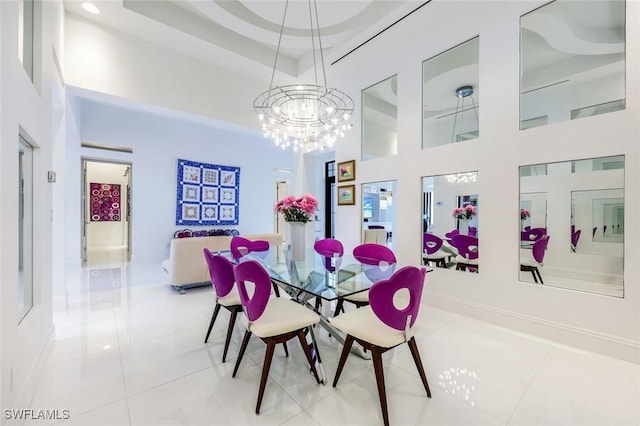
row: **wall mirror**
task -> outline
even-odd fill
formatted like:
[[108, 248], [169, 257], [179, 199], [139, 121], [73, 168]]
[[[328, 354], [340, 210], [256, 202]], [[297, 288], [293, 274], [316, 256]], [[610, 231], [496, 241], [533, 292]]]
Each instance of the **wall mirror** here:
[[420, 251], [424, 264], [455, 270], [475, 273], [479, 273], [479, 216], [478, 173], [474, 171], [443, 175], [422, 177], [422, 211], [423, 225], [422, 230], [423, 236]]
[[479, 73], [479, 36], [465, 42], [423, 62], [423, 136], [422, 145], [423, 149], [440, 145], [465, 141], [479, 137], [479, 102], [480, 98]]
[[[520, 231], [520, 281], [612, 296], [623, 297], [624, 215], [624, 155], [520, 167], [520, 214], [522, 225]], [[538, 174], [523, 173], [523, 168], [546, 172]], [[523, 209], [527, 209], [528, 217], [523, 219]]]
[[394, 196], [397, 196], [397, 183], [394, 179], [393, 181], [387, 181], [362, 184], [362, 215], [363, 243], [375, 243], [385, 245], [391, 248], [393, 247], [393, 238], [396, 227], [396, 203], [394, 203]]
[[521, 69], [520, 90], [520, 128], [524, 129], [625, 109], [625, 2], [618, 0], [596, 0], [592, 1], [556, 0], [522, 16], [520, 22], [520, 65]]
[[367, 160], [376, 158], [392, 156], [397, 154], [397, 74], [361, 91], [362, 93], [362, 159]]

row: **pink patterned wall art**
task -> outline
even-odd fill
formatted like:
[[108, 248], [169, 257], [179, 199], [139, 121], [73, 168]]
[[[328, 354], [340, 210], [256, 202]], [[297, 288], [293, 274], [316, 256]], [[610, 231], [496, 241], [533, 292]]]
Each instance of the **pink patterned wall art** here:
[[121, 221], [121, 197], [120, 184], [90, 183], [90, 214], [92, 222], [103, 221]]

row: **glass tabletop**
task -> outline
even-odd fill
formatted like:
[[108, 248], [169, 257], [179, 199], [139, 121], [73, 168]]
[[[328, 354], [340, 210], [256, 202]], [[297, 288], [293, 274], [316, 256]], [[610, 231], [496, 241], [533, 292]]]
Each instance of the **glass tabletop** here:
[[327, 258], [318, 254], [312, 249], [306, 250], [304, 260], [292, 260], [290, 252], [285, 249], [272, 248], [269, 252], [247, 254], [239, 261], [255, 260], [263, 265], [272, 279], [283, 285], [302, 291], [329, 301], [359, 293], [367, 290], [376, 282], [390, 277], [398, 265], [385, 263], [379, 264], [377, 260], [362, 258], [356, 259], [351, 255], [345, 255], [341, 258]]

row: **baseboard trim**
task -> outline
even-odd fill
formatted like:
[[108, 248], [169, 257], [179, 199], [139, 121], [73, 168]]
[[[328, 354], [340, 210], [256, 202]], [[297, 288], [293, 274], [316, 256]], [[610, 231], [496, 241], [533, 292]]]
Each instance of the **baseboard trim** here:
[[504, 327], [527, 333], [559, 343], [617, 358], [626, 361], [640, 364], [640, 342], [604, 333], [553, 321], [543, 319], [511, 311], [474, 303], [435, 293], [425, 292], [424, 302], [429, 305], [495, 324]]

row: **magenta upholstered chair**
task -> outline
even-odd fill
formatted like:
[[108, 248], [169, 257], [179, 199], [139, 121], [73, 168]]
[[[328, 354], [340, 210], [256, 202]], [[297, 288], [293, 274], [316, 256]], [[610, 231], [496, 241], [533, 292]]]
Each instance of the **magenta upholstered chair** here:
[[259, 257], [264, 257], [268, 254], [269, 248], [269, 242], [264, 240], [258, 240], [252, 241], [243, 237], [239, 236], [234, 236], [231, 241], [230, 248], [233, 258], [237, 261], [242, 257], [250, 253], [256, 253]]
[[224, 349], [222, 361], [225, 362], [230, 340], [235, 322], [238, 313], [242, 311], [242, 307], [238, 293], [235, 287], [235, 282], [233, 266], [227, 257], [212, 254], [207, 248], [204, 248], [204, 254], [209, 270], [211, 282], [214, 288], [216, 295], [216, 302], [215, 306], [205, 339], [206, 344], [211, 332], [221, 307], [223, 307], [230, 312], [230, 317]]
[[[315, 242], [314, 249], [317, 253], [323, 257], [325, 269], [330, 272], [335, 272], [340, 266], [344, 252], [344, 248], [342, 244], [339, 240], [331, 238], [325, 238]], [[315, 308], [316, 310], [320, 308], [322, 304], [322, 300], [320, 297], [316, 297], [315, 302]]]
[[443, 250], [442, 251], [443, 241], [440, 237], [430, 233], [423, 233], [423, 261], [426, 266], [428, 263], [433, 262], [438, 266], [446, 268], [448, 259], [453, 255]]
[[[297, 336], [307, 358], [310, 369], [319, 384], [321, 381], [315, 368], [315, 362], [305, 336], [309, 327], [319, 321], [319, 315], [299, 304], [284, 298], [269, 298], [271, 285], [271, 281], [267, 271], [256, 260], [250, 260], [237, 265], [234, 270], [239, 295], [246, 317], [246, 331], [240, 349], [233, 373], [235, 377], [252, 334], [256, 335], [267, 344], [263, 366], [256, 408], [255, 413], [259, 414], [271, 363], [276, 345], [282, 343], [285, 347], [286, 353], [286, 342]], [[247, 288], [247, 282], [253, 283], [253, 292], [250, 297]]]
[[542, 277], [538, 268], [543, 266], [543, 259], [544, 259], [550, 237], [546, 234], [544, 237], [534, 243], [531, 252], [531, 259], [521, 262], [520, 267], [520, 271], [531, 272], [535, 283], [538, 283], [538, 279], [540, 280], [540, 284], [544, 284]]
[[466, 235], [461, 234], [457, 235], [454, 235], [451, 240], [451, 244], [457, 249], [459, 254], [455, 257], [456, 267], [457, 270], [467, 270], [468, 267], [471, 272], [477, 272], [479, 267], [478, 238]]
[[452, 239], [454, 235], [459, 235], [459, 233], [460, 233], [458, 229], [453, 229], [453, 230], [445, 234], [445, 235], [447, 238]]
[[[426, 269], [407, 266], [398, 270], [387, 280], [377, 282], [369, 290], [370, 306], [348, 312], [332, 320], [334, 326], [345, 333], [346, 337], [334, 380], [332, 386], [336, 386], [354, 341], [371, 351], [384, 424], [389, 424], [385, 384], [383, 370], [382, 354], [387, 351], [403, 343], [407, 342], [428, 397], [432, 397], [414, 336], [416, 331], [413, 327], [418, 316], [425, 278]], [[408, 304], [402, 303], [403, 308], [398, 308], [394, 303], [394, 297], [398, 291], [403, 289], [408, 290], [409, 297]]]
[[[394, 273], [396, 262], [396, 258], [392, 250], [386, 246], [372, 243], [366, 243], [355, 247], [353, 251], [354, 258], [364, 265], [363, 270], [368, 279], [373, 282], [389, 278]], [[369, 301], [368, 291], [365, 291], [338, 299], [334, 313], [334, 317], [338, 315], [341, 311], [344, 312], [344, 301], [352, 302], [357, 308], [368, 305]]]
[[574, 231], [573, 231], [571, 235], [571, 248], [572, 252], [575, 252], [581, 235], [581, 230], [579, 229]]
[[331, 238], [325, 238], [315, 242], [314, 249], [318, 254], [324, 257], [324, 264], [326, 269], [330, 272], [334, 272], [340, 265], [344, 251], [343, 245], [339, 240]]

